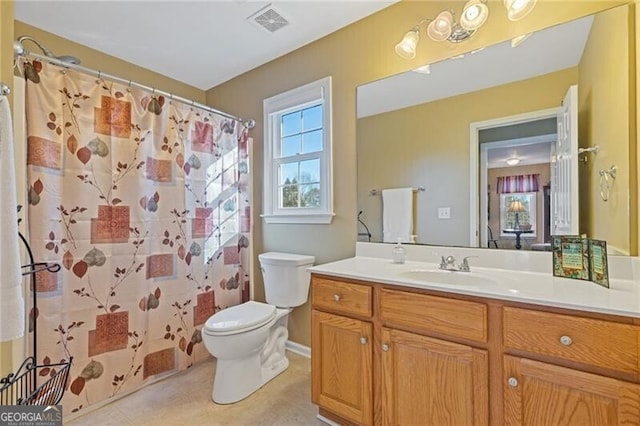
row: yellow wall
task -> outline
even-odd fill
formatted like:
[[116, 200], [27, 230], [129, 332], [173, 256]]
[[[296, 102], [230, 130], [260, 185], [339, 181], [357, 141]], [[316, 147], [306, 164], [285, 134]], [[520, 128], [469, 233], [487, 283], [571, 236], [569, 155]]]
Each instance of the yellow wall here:
[[[640, 150], [637, 139], [638, 137], [638, 130], [640, 127], [640, 109], [638, 106], [640, 103], [640, 90], [638, 90], [638, 85], [640, 81], [640, 65], [637, 63], [640, 58], [640, 26], [636, 23], [640, 22], [640, 0], [635, 0], [633, 5], [634, 7], [634, 13], [630, 14], [636, 18], [631, 22], [634, 29], [635, 38], [629, 41], [632, 43], [631, 52], [635, 54], [634, 60], [632, 60], [631, 67], [635, 72], [635, 80], [631, 91], [629, 95], [631, 99], [635, 99], [634, 110], [632, 113], [632, 121], [635, 116], [636, 129], [631, 139], [637, 143], [631, 145], [630, 150], [634, 155], [630, 155], [630, 170], [632, 171], [630, 182], [632, 189], [636, 194], [636, 214], [638, 218], [635, 229], [632, 227], [631, 233], [635, 231], [637, 237], [636, 242], [640, 245]], [[636, 159], [635, 165], [631, 163]]]
[[[542, 76], [418, 105], [357, 120], [357, 207], [365, 212], [363, 216], [374, 237], [372, 241], [381, 241], [382, 211], [381, 197], [368, 196], [369, 189], [374, 188], [413, 186], [424, 186], [426, 191], [417, 195], [418, 226], [416, 231], [419, 243], [465, 246], [469, 245], [469, 224], [471, 220], [469, 174], [469, 127], [471, 123], [556, 107], [565, 94], [569, 86], [578, 82], [578, 71], [575, 67]], [[451, 220], [438, 220], [437, 207], [451, 207]], [[495, 180], [489, 182], [495, 190]]]
[[[455, 46], [434, 43], [424, 39], [419, 46], [417, 57], [409, 62], [394, 55], [393, 48], [405, 32], [426, 16], [433, 16], [445, 8], [460, 8], [461, 2], [413, 1], [399, 2], [377, 13], [291, 53], [235, 78], [207, 92], [207, 103], [239, 116], [256, 118], [257, 125], [252, 133], [255, 143], [254, 173], [255, 229], [254, 252], [277, 250], [314, 254], [318, 264], [354, 255], [357, 230], [355, 217], [357, 213], [356, 195], [356, 86], [483, 46], [506, 40], [520, 34], [543, 28], [612, 7], [627, 1], [541, 1], [526, 19], [515, 24], [507, 20], [502, 0], [491, 0], [489, 4], [492, 16], [473, 39]], [[332, 74], [333, 88], [334, 199], [336, 216], [331, 225], [265, 225], [259, 217], [262, 200], [263, 141], [262, 108], [263, 99], [321, 78]], [[303, 344], [310, 345], [310, 321], [309, 306], [294, 309], [290, 322], [290, 339]], [[262, 283], [258, 273], [256, 277], [256, 297], [263, 298]]]
[[[581, 147], [599, 146], [600, 150], [596, 155], [587, 154], [588, 163], [580, 165], [580, 198], [581, 232], [592, 238], [605, 239], [609, 247], [625, 254], [635, 251], [635, 234], [630, 231], [636, 219], [635, 211], [636, 193], [629, 191], [630, 179], [630, 165], [635, 163], [635, 157], [630, 149], [630, 135], [634, 133], [635, 121], [629, 112], [636, 114], [630, 107], [629, 93], [634, 74], [629, 72], [629, 53], [628, 8], [616, 8], [596, 15], [579, 67], [578, 97], [579, 101], [579, 139]], [[613, 165], [617, 167], [616, 179], [607, 203], [600, 196], [600, 170], [607, 169]]]

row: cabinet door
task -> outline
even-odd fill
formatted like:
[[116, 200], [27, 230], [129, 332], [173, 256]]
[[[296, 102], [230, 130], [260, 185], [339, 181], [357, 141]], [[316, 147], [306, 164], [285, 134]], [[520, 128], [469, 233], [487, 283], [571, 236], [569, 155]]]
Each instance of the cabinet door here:
[[367, 322], [313, 310], [312, 315], [312, 399], [314, 403], [345, 419], [368, 426], [372, 421], [372, 325]]
[[505, 404], [505, 425], [560, 425], [637, 425], [640, 421], [640, 385], [522, 358], [505, 356], [504, 396]]
[[487, 425], [489, 421], [488, 406], [488, 359], [486, 351], [459, 344], [386, 328], [382, 330], [382, 401], [383, 423], [389, 425]]

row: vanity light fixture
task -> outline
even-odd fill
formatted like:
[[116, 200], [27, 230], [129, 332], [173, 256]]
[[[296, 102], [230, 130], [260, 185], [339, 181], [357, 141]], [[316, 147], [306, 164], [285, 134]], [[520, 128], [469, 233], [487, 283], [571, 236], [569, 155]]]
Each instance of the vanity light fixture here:
[[537, 0], [504, 0], [504, 5], [507, 10], [508, 19], [512, 21], [517, 21], [525, 17], [532, 11], [536, 4]]
[[507, 159], [506, 162], [509, 166], [514, 166], [520, 163], [520, 158], [514, 157]]
[[446, 41], [453, 43], [458, 43], [469, 39], [485, 22], [489, 14], [489, 10], [487, 4], [487, 0], [469, 0], [463, 8], [459, 23], [455, 21], [453, 9], [441, 11], [434, 19], [428, 18], [422, 20], [406, 33], [402, 39], [395, 47], [396, 54], [405, 59], [413, 59], [416, 55], [416, 50], [420, 37], [420, 25], [427, 24], [426, 29], [426, 33], [428, 37], [437, 42]]

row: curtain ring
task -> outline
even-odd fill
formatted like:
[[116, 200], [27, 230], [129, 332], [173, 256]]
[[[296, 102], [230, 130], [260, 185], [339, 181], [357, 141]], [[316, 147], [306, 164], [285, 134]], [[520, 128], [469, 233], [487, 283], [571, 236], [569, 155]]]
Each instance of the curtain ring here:
[[98, 70], [98, 79], [102, 79], [101, 74], [101, 70]]

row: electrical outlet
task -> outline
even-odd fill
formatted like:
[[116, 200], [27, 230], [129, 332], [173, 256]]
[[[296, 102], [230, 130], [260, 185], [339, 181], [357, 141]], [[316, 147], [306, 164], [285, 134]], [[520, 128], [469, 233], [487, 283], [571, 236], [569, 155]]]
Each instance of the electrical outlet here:
[[450, 212], [450, 208], [448, 207], [442, 207], [438, 208], [438, 219], [450, 219], [451, 217]]

